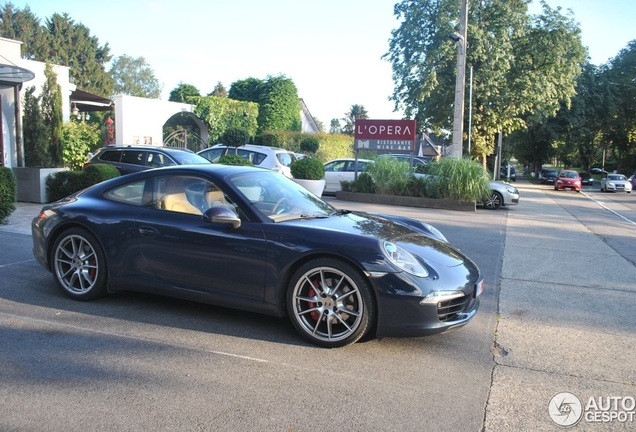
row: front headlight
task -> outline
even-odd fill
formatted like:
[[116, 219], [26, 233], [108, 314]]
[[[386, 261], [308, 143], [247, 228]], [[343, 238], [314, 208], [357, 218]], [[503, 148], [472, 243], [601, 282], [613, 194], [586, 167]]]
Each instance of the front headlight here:
[[518, 193], [518, 190], [514, 187], [510, 186], [506, 186], [506, 189], [509, 193], [514, 194]]
[[409, 273], [419, 277], [427, 277], [429, 273], [412, 254], [396, 244], [388, 241], [382, 241], [380, 242], [382, 250], [388, 259], [399, 268]]

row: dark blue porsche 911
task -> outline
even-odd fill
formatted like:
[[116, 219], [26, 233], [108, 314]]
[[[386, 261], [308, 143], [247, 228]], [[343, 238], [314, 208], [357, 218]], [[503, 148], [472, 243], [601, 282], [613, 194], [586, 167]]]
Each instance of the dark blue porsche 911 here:
[[63, 291], [76, 300], [91, 300], [118, 290], [132, 290], [166, 295], [282, 317], [288, 315], [298, 332], [307, 340], [323, 347], [339, 347], [356, 342], [364, 336], [424, 336], [467, 324], [477, 311], [484, 278], [476, 264], [451, 245], [435, 227], [412, 219], [388, 215], [338, 210], [277, 172], [259, 168], [212, 164], [161, 168], [112, 179], [44, 207], [32, 224], [35, 259], [51, 272]]

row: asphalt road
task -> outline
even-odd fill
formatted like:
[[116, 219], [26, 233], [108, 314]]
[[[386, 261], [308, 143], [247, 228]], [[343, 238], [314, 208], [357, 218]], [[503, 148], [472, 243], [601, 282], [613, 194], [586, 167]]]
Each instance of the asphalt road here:
[[[550, 412], [553, 397], [569, 391], [587, 405], [591, 397], [627, 401], [636, 399], [636, 369], [633, 365], [636, 337], [636, 194], [607, 194], [587, 186], [582, 193], [554, 191], [548, 186], [530, 184], [522, 178], [515, 185], [521, 189], [521, 205], [505, 209], [472, 213], [369, 205], [331, 200], [336, 207], [399, 213], [430, 222], [477, 262], [486, 276], [486, 289], [479, 313], [467, 327], [428, 338], [371, 340], [341, 349], [325, 350], [305, 343], [286, 320], [148, 295], [126, 293], [87, 303], [68, 300], [31, 256], [31, 238], [16, 223], [0, 230], [0, 431], [136, 431], [140, 430], [281, 431], [341, 430], [346, 431], [543, 431], [562, 430]], [[599, 431], [636, 429], [636, 416], [632, 407], [633, 421], [601, 421], [603, 412], [588, 408], [571, 430]]]
[[[31, 236], [0, 230], [0, 397], [0, 431], [51, 431], [228, 430], [306, 431], [325, 430], [358, 431], [481, 430], [491, 381], [497, 290], [504, 240], [507, 210], [470, 213], [374, 206], [372, 210], [406, 214], [435, 224], [454, 243], [474, 259], [486, 275], [486, 290], [479, 313], [467, 327], [428, 338], [372, 340], [341, 349], [326, 350], [304, 343], [287, 320], [141, 294], [126, 293], [87, 303], [72, 301], [62, 294], [49, 274], [31, 258]], [[361, 208], [364, 204], [334, 202], [338, 207]]]

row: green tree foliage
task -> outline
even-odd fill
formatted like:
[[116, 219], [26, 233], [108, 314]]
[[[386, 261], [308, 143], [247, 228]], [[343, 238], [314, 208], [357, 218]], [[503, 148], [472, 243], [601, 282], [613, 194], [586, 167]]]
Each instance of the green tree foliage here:
[[250, 102], [239, 101], [228, 98], [224, 98], [212, 96], [206, 96], [191, 99], [195, 105], [194, 114], [202, 120], [207, 125], [209, 134], [209, 144], [215, 144], [221, 142], [221, 137], [226, 130], [230, 128], [243, 128], [247, 130], [250, 136], [255, 136], [257, 131], [258, 104]]
[[226, 130], [221, 137], [222, 143], [232, 147], [238, 147], [247, 144], [250, 138], [249, 132], [244, 128], [238, 128], [234, 127]]
[[181, 82], [170, 92], [169, 101], [173, 102], [188, 103], [192, 103], [188, 101], [190, 101], [192, 97], [197, 97], [201, 96], [199, 90], [193, 85]]
[[341, 134], [342, 132], [342, 128], [339, 119], [335, 118], [331, 120], [329, 133], [334, 134]]
[[5, 167], [0, 167], [0, 224], [6, 223], [5, 221], [16, 209], [15, 205], [17, 198], [17, 186], [16, 179], [11, 168]]
[[[344, 125], [342, 128], [342, 133], [352, 136], [354, 136], [355, 130], [355, 119], [368, 119], [368, 113], [363, 105], [353, 104], [349, 112], [345, 113], [345, 117], [343, 119]], [[333, 125], [333, 119], [332, 122]]]
[[[579, 64], [585, 60], [586, 52], [581, 43], [579, 27], [570, 16], [560, 14], [560, 8], [552, 9], [543, 2], [543, 12], [536, 16], [528, 15], [527, 0], [486, 0], [470, 3], [468, 27], [467, 67], [473, 67], [473, 81], [472, 154], [484, 157], [494, 151], [496, 134], [500, 131], [507, 133], [527, 127], [529, 122], [540, 123], [557, 112], [562, 101], [568, 102], [575, 92], [575, 78], [580, 72]], [[431, 130], [436, 133], [452, 129], [454, 93], [456, 70], [457, 47], [447, 36], [456, 30], [460, 0], [403, 0], [394, 7], [395, 16], [403, 22], [392, 33], [389, 50], [383, 57], [391, 62], [396, 89], [392, 97], [396, 109], [404, 109], [405, 116], [417, 120], [419, 128]]]
[[127, 55], [123, 55], [116, 58], [112, 64], [110, 71], [111, 76], [114, 82], [114, 90], [115, 94], [119, 94], [147, 98], [153, 98], [157, 99], [161, 96], [162, 87], [151, 68], [146, 61], [144, 57], [133, 58]]
[[607, 96], [606, 111], [606, 121], [604, 127], [604, 138], [613, 157], [617, 161], [617, 171], [629, 173], [636, 169], [636, 40], [634, 40], [614, 58], [608, 64], [602, 71], [602, 78]]
[[47, 129], [40, 107], [40, 102], [39, 97], [35, 96], [35, 87], [31, 86], [25, 90], [24, 99], [23, 124], [23, 134], [25, 165], [28, 167], [52, 167], [52, 160], [49, 153]]
[[32, 60], [37, 60], [36, 53], [41, 53], [46, 45], [48, 34], [45, 33], [43, 27], [41, 27], [39, 19], [31, 12], [29, 6], [25, 6], [22, 10], [18, 9], [11, 3], [7, 3], [3, 6], [0, 6], [0, 35], [5, 38], [22, 41], [21, 52], [22, 58]]
[[280, 130], [301, 131], [300, 106], [297, 89], [292, 80], [282, 75], [273, 77], [268, 77], [261, 87], [259, 101], [259, 111], [258, 124], [260, 131], [271, 130]]
[[222, 98], [228, 97], [228, 93], [223, 84], [219, 81], [216, 85], [212, 92], [207, 96], [209, 96], [224, 97]]
[[251, 77], [246, 79], [236, 81], [231, 84], [228, 96], [229, 98], [241, 101], [256, 102], [257, 104], [260, 100], [261, 88], [265, 81]]
[[314, 154], [318, 151], [319, 147], [319, 141], [316, 137], [312, 136], [308, 136], [303, 138], [300, 142], [300, 149], [303, 153], [308, 154]]
[[63, 121], [62, 112], [62, 97], [61, 88], [57, 82], [57, 76], [52, 67], [47, 61], [44, 72], [46, 80], [42, 88], [41, 103], [41, 108], [42, 114], [46, 128], [46, 133], [48, 140], [48, 147], [51, 160], [52, 166], [56, 167], [60, 167], [64, 166], [62, 134]]
[[72, 170], [81, 170], [89, 152], [95, 151], [100, 145], [100, 131], [98, 125], [92, 124], [85, 122], [65, 122], [62, 131], [63, 148], [65, 165]]
[[322, 180], [325, 175], [325, 169], [323, 164], [320, 160], [313, 158], [309, 157], [297, 161], [293, 163], [290, 167], [291, 174], [295, 179], [316, 180]]

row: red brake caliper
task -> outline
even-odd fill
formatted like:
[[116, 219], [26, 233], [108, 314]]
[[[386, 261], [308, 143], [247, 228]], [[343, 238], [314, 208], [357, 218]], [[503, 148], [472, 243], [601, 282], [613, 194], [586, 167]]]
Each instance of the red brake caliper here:
[[[310, 315], [315, 321], [319, 321], [320, 315], [318, 311], [312, 311], [311, 313], [310, 311]], [[311, 297], [316, 295], [316, 291], [312, 288], [310, 288], [307, 294]], [[309, 308], [314, 308], [317, 304], [313, 302], [309, 302]], [[317, 289], [318, 285], [318, 280], [314, 280], [316, 281], [313, 281], [313, 284]]]

